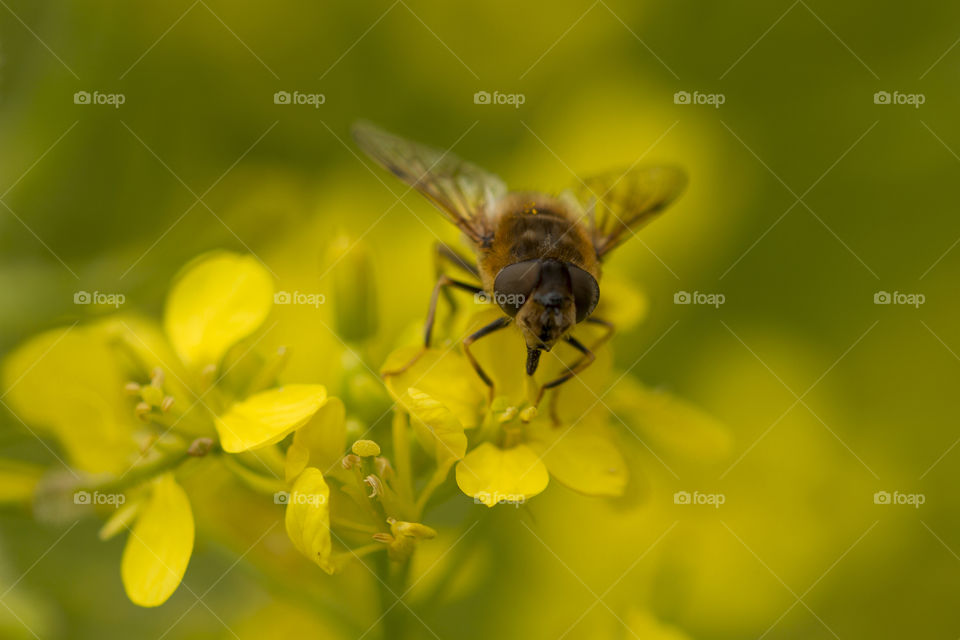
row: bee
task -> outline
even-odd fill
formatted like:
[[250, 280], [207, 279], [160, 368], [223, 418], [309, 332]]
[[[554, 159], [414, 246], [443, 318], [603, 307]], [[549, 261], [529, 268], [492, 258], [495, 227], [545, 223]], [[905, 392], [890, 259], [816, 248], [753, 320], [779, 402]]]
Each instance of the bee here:
[[[526, 351], [526, 375], [534, 376], [541, 356], [562, 341], [579, 351], [580, 357], [565, 373], [541, 385], [536, 401], [538, 405], [545, 391], [563, 385], [595, 360], [594, 350], [613, 335], [614, 324], [592, 315], [600, 299], [601, 266], [606, 256], [675, 200], [686, 186], [686, 175], [681, 169], [669, 166], [636, 166], [587, 178], [557, 196], [535, 191], [508, 191], [502, 179], [451, 154], [390, 134], [368, 123], [357, 123], [353, 128], [354, 140], [364, 152], [432, 202], [463, 234], [475, 252], [475, 264], [444, 243], [437, 246], [438, 257], [472, 274], [481, 283], [480, 287], [440, 274], [432, 294], [424, 330], [424, 347], [407, 365], [383, 375], [397, 375], [413, 365], [429, 347], [440, 293], [450, 287], [481, 295], [498, 304], [504, 315], [462, 340], [464, 353], [493, 396], [493, 382], [470, 351], [471, 344], [514, 323], [524, 338]], [[570, 333], [580, 323], [596, 324], [605, 331], [599, 341], [588, 348]]]

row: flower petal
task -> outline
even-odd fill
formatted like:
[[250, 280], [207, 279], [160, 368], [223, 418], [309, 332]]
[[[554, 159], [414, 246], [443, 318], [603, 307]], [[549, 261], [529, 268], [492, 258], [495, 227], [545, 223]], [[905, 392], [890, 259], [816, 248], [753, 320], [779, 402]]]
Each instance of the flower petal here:
[[130, 401], [122, 389], [128, 378], [121, 369], [103, 331], [97, 326], [79, 326], [74, 328], [56, 329], [37, 335], [21, 345], [4, 360], [2, 371], [2, 395], [15, 414], [32, 429], [55, 436], [66, 452], [70, 464], [84, 471], [122, 473], [128, 469], [133, 458], [138, 452], [133, 435], [137, 426]]
[[254, 257], [223, 252], [201, 257], [192, 263], [173, 286], [167, 298], [164, 323], [165, 329], [180, 358], [190, 366], [199, 368], [209, 364], [218, 364], [228, 348], [255, 331], [263, 322], [272, 307], [273, 299], [273, 283], [270, 275]]
[[631, 425], [635, 425], [655, 451], [664, 451], [670, 454], [695, 460], [718, 460], [729, 454], [731, 446], [731, 435], [724, 425], [695, 406], [666, 392], [650, 389], [626, 375], [610, 392], [609, 405]]
[[543, 491], [549, 482], [549, 476], [546, 468], [534, 451], [524, 444], [508, 449], [502, 449], [488, 442], [480, 445], [467, 454], [465, 458], [458, 463], [456, 470], [457, 483], [463, 492], [490, 507], [502, 501], [521, 503]]
[[294, 384], [256, 394], [231, 406], [225, 415], [216, 417], [215, 425], [225, 452], [236, 453], [269, 445], [277, 442], [296, 429], [304, 425], [328, 401], [326, 390], [323, 385]]
[[463, 458], [466, 452], [467, 440], [463, 426], [450, 410], [443, 404], [429, 395], [415, 388], [409, 388], [402, 398], [403, 405], [411, 415], [411, 424], [420, 442], [435, 458], [439, 467], [443, 467]]
[[[414, 386], [447, 407], [467, 429], [475, 427], [478, 423], [479, 410], [485, 398], [483, 384], [464, 356], [454, 350], [429, 349], [414, 364], [401, 374], [384, 376], [386, 387], [395, 400], [399, 402], [409, 387]], [[403, 368], [418, 352], [420, 347], [405, 347], [390, 354], [380, 371], [391, 371]]]
[[317, 468], [309, 467], [299, 476], [290, 493], [285, 515], [285, 527], [290, 540], [302, 554], [316, 563], [327, 573], [333, 573], [334, 567], [330, 560], [331, 546], [329, 503], [329, 488], [321, 472]]
[[157, 478], [154, 482], [151, 496], [143, 507], [127, 541], [123, 554], [121, 566], [121, 575], [126, 592], [131, 601], [140, 606], [149, 607], [158, 606], [167, 600], [180, 584], [192, 553], [194, 538], [194, 521], [188, 498], [170, 472]]
[[286, 452], [285, 471], [286, 481], [290, 482], [311, 463], [323, 470], [331, 468], [345, 453], [347, 436], [344, 404], [339, 398], [331, 397], [306, 424], [294, 433], [293, 442]]
[[621, 454], [612, 441], [612, 434], [600, 425], [579, 424], [571, 427], [555, 427], [548, 422], [537, 421], [528, 426], [529, 446], [540, 455], [551, 476], [569, 488], [584, 494], [594, 496], [620, 496], [624, 492], [629, 476], [627, 465]]

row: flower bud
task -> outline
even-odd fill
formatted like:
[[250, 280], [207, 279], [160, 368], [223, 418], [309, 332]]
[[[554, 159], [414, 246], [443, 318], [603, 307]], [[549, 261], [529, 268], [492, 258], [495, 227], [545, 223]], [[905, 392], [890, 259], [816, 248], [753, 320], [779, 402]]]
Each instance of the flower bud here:
[[401, 521], [389, 517], [387, 521], [390, 526], [390, 533], [378, 533], [373, 536], [374, 540], [387, 544], [389, 557], [397, 562], [408, 559], [415, 549], [418, 540], [431, 539], [436, 536], [436, 530], [420, 523]]
[[339, 236], [329, 247], [327, 256], [333, 286], [331, 299], [334, 309], [334, 322], [337, 333], [349, 342], [358, 342], [370, 337], [377, 331], [377, 299], [374, 269], [371, 256], [364, 245], [345, 236]]
[[389, 522], [392, 534], [397, 538], [430, 539], [436, 537], [436, 531], [430, 527], [420, 523], [399, 521], [390, 518]]

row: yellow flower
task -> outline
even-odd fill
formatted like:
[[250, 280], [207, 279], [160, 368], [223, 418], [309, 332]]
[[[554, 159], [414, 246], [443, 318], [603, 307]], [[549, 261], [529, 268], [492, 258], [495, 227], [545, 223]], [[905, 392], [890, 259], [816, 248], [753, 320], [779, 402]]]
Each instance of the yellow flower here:
[[[386, 386], [395, 400], [410, 416], [413, 429], [423, 447], [434, 456], [441, 475], [456, 463], [456, 483], [465, 494], [490, 507], [500, 503], [520, 504], [545, 490], [551, 478], [577, 492], [590, 496], [613, 497], [624, 495], [630, 475], [618, 433], [637, 426], [661, 442], [670, 440], [670, 433], [682, 432], [698, 439], [700, 448], [723, 450], [727, 433], [707, 416], [668, 394], [651, 392], [628, 376], [614, 375], [609, 347], [599, 348], [596, 361], [577, 376], [546, 396], [537, 408], [531, 404], [540, 385], [562, 374], [578, 355], [573, 349], [545, 353], [534, 383], [527, 379], [522, 365], [525, 346], [517, 332], [507, 329], [476, 342], [470, 349], [494, 384], [494, 399], [488, 402], [488, 390], [456, 344], [433, 347], [402, 373], [386, 376]], [[624, 284], [613, 279], [610, 288], [618, 292], [601, 313], [621, 326], [634, 324], [646, 309], [645, 299]], [[465, 336], [492, 321], [501, 313], [491, 308], [453, 323], [456, 334]], [[381, 370], [398, 371], [418, 350], [407, 346], [391, 353]], [[577, 337], [588, 346], [601, 335], [590, 326], [578, 327]]]
[[[393, 397], [411, 416], [415, 434], [442, 470], [456, 463], [456, 481], [463, 492], [489, 507], [502, 502], [521, 503], [545, 490], [550, 477], [580, 493], [597, 496], [617, 496], [623, 493], [629, 473], [598, 399], [611, 378], [609, 354], [601, 350], [597, 362], [579, 377], [562, 386], [554, 414], [549, 394], [538, 411], [529, 405], [530, 390], [526, 385], [521, 359], [525, 351], [521, 337], [504, 330], [475, 344], [474, 353], [495, 384], [495, 400], [487, 406], [487, 389], [459, 349], [431, 349], [403, 374], [387, 376], [386, 384]], [[546, 380], [559, 374], [564, 364], [555, 357], [545, 358], [537, 379]], [[410, 359], [412, 350], [404, 347], [390, 356], [382, 369], [394, 370]], [[476, 315], [464, 331], [490, 321], [498, 312], [490, 310]]]
[[[211, 449], [208, 436], [217, 435], [222, 451], [237, 454], [269, 447], [308, 423], [332, 402], [322, 385], [294, 384], [269, 389], [273, 376], [244, 375], [240, 364], [249, 348], [238, 356], [230, 351], [260, 328], [273, 306], [273, 286], [269, 273], [252, 257], [217, 251], [192, 261], [174, 282], [165, 309], [162, 332], [151, 322], [132, 316], [117, 316], [90, 325], [49, 331], [25, 343], [5, 360], [1, 377], [11, 406], [25, 423], [33, 424], [61, 442], [72, 466], [91, 474], [113, 474], [117, 479], [116, 492], [136, 498], [116, 512], [101, 534], [106, 538], [134, 523], [123, 554], [121, 574], [129, 598], [143, 607], [162, 604], [180, 584], [193, 548], [194, 526], [189, 500], [172, 473], [189, 456], [203, 456]], [[313, 514], [301, 519], [310, 524], [310, 538], [290, 536], [298, 548], [315, 550], [326, 518]], [[287, 475], [300, 475], [294, 494], [320, 491], [315, 474], [302, 475], [302, 467]], [[311, 453], [313, 444], [306, 435], [297, 443]], [[132, 378], [149, 378], [149, 383], [124, 383]], [[147, 487], [147, 496], [137, 496], [140, 485]]]

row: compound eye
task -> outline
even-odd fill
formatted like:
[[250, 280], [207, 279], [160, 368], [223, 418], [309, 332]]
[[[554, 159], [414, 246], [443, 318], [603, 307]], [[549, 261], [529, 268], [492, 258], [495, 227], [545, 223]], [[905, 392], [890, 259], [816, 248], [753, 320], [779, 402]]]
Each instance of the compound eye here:
[[576, 320], [578, 323], [586, 319], [593, 312], [599, 301], [599, 287], [597, 281], [591, 274], [580, 268], [571, 264], [567, 266], [570, 275], [576, 310]]
[[531, 260], [510, 265], [502, 269], [495, 278], [494, 285], [494, 295], [495, 301], [505, 313], [512, 317], [516, 315], [536, 286], [540, 279], [541, 265], [539, 260]]

